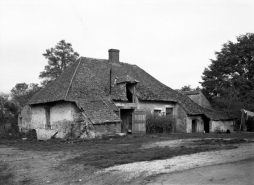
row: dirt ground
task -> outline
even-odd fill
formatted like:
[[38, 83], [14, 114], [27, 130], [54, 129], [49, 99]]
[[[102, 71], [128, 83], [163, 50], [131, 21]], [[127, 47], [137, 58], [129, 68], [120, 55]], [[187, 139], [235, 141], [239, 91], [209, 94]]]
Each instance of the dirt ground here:
[[177, 173], [186, 170], [214, 165], [230, 163], [253, 158], [254, 140], [254, 134], [188, 134], [178, 135], [157, 135], [135, 136], [129, 136], [118, 138], [111, 138], [89, 141], [50, 141], [9, 140], [4, 139], [0, 140], [0, 184], [82, 184], [145, 184], [161, 182], [169, 182], [160, 174], [175, 174], [175, 179], [177, 179]]
[[159, 175], [148, 180], [143, 184], [150, 185], [170, 185], [174, 184], [183, 185], [191, 185], [195, 184], [206, 185], [216, 184], [233, 185], [238, 184], [245, 185], [249, 185], [254, 184], [254, 158], [249, 159], [232, 163], [224, 164], [209, 166], [201, 167], [174, 173], [168, 174]]

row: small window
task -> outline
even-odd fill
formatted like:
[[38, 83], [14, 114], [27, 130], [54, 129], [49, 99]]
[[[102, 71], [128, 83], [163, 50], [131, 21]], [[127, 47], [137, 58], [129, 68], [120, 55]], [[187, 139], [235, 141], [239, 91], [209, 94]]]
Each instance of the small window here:
[[166, 116], [169, 116], [173, 114], [173, 108], [166, 108]]
[[158, 108], [155, 108], [154, 111], [155, 114], [161, 114], [162, 110], [163, 109]]

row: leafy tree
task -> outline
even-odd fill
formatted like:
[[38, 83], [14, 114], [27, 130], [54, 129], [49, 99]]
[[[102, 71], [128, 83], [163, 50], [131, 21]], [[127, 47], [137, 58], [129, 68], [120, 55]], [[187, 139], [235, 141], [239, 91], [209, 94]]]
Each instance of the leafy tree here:
[[11, 123], [14, 129], [17, 124], [18, 107], [17, 106], [11, 99], [9, 94], [0, 93], [0, 126], [4, 126], [6, 122], [7, 123]]
[[221, 51], [215, 53], [217, 59], [210, 61], [212, 62], [210, 66], [204, 70], [202, 78], [204, 82], [201, 82], [202, 87], [202, 91], [216, 108], [229, 109], [238, 113], [234, 113], [239, 117], [239, 109], [243, 108], [254, 111], [254, 33], [246, 33], [248, 34], [237, 36], [237, 42], [228, 41], [228, 42], [222, 45]]
[[39, 78], [43, 79], [42, 84], [44, 86], [53, 80], [57, 77], [71, 64], [78, 58], [79, 54], [73, 50], [72, 45], [69, 43], [65, 42], [65, 40], [61, 40], [54, 48], [48, 49], [45, 51], [47, 52], [42, 55], [48, 60], [48, 65], [46, 65], [44, 71], [41, 72], [39, 76]]
[[38, 84], [30, 83], [32, 84], [20, 83], [19, 83], [15, 85], [15, 86], [11, 91], [12, 100], [14, 101], [19, 109], [20, 110], [25, 106], [28, 101], [35, 93], [41, 89]]
[[175, 90], [181, 92], [185, 91], [189, 91], [200, 90], [200, 87], [199, 86], [195, 88], [192, 88], [191, 85], [185, 86], [187, 85], [183, 86], [181, 89], [177, 89]]

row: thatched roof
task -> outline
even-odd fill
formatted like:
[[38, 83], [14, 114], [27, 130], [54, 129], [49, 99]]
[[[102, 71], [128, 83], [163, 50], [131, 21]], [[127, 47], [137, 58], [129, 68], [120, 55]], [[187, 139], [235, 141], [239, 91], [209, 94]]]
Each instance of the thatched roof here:
[[[163, 101], [177, 102], [182, 106], [189, 115], [198, 115], [205, 114], [204, 109], [190, 99], [185, 95], [178, 92], [163, 84], [142, 69], [135, 65], [119, 62], [113, 63], [108, 60], [87, 58], [81, 57], [80, 59], [67, 69], [55, 80], [33, 96], [29, 103], [30, 104], [35, 104], [44, 103], [62, 100], [75, 102], [90, 118], [96, 122], [102, 122], [106, 120], [120, 120], [113, 111], [118, 109], [111, 100], [116, 100], [127, 101], [126, 96], [124, 93], [125, 89], [120, 85], [124, 82], [129, 83], [136, 83], [136, 92], [137, 96], [140, 100]], [[111, 71], [111, 84], [110, 81], [110, 69]], [[208, 115], [212, 115], [212, 113], [206, 113]], [[110, 93], [110, 87], [111, 89], [111, 96]]]

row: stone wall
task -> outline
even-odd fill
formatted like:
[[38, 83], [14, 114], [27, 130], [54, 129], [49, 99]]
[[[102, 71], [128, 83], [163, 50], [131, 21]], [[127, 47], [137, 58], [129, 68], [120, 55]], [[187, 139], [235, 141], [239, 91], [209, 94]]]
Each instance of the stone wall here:
[[95, 137], [99, 137], [103, 135], [109, 135], [119, 133], [121, 132], [121, 122], [113, 122], [111, 123], [97, 124], [93, 125], [95, 134]]

